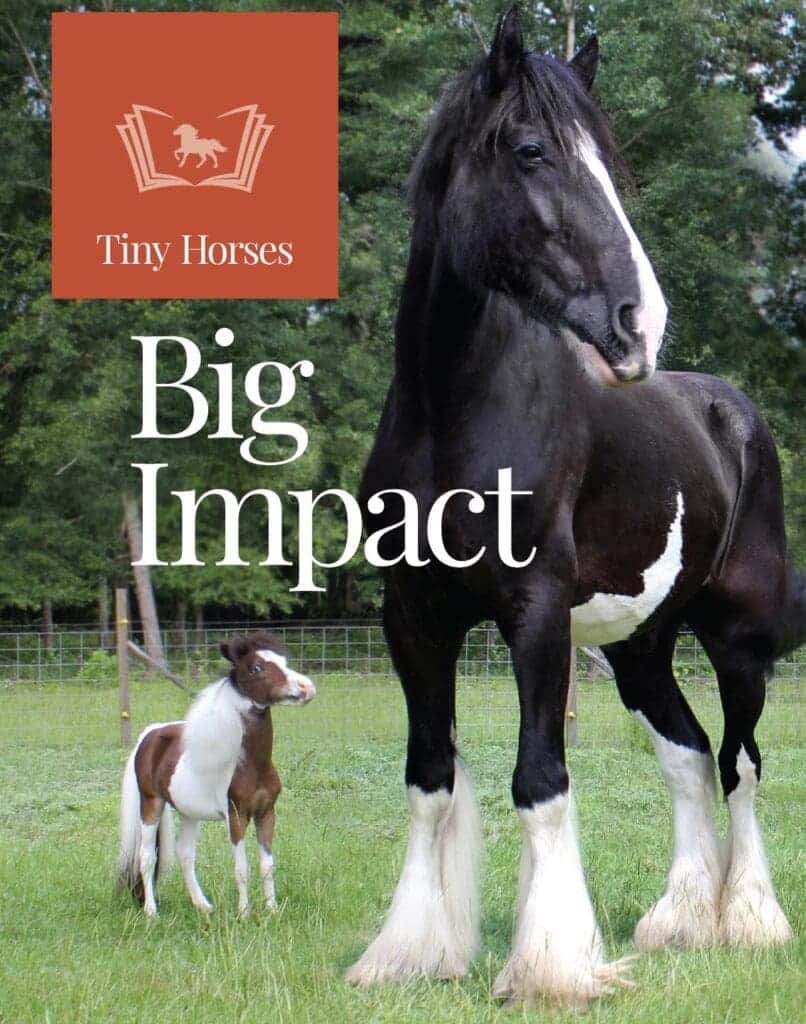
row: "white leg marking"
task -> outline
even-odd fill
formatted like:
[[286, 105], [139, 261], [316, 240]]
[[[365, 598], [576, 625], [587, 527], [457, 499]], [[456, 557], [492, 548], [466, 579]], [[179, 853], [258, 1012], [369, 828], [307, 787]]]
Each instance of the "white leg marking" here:
[[144, 888], [144, 911], [147, 917], [156, 917], [158, 911], [155, 897], [154, 884], [154, 879], [156, 863], [156, 845], [159, 823], [149, 825], [141, 822], [140, 871]]
[[233, 845], [234, 871], [236, 884], [238, 892], [238, 913], [241, 918], [245, 918], [249, 914], [248, 879], [249, 869], [245, 843], [243, 839]]
[[275, 888], [275, 863], [271, 850], [265, 848], [263, 845], [259, 844], [260, 875], [262, 880], [266, 910], [275, 911], [277, 907]]
[[201, 822], [197, 820], [181, 817], [179, 833], [176, 845], [176, 853], [192, 903], [198, 909], [206, 913], [212, 910], [212, 906], [206, 898], [198, 882], [195, 872], [195, 854], [197, 837]]
[[634, 712], [635, 716], [647, 730], [652, 740], [672, 800], [674, 841], [672, 863], [663, 896], [640, 920], [635, 930], [635, 942], [640, 950], [651, 950], [666, 945], [694, 947], [712, 944], [718, 940], [718, 910], [723, 874], [722, 858], [714, 818], [715, 776], [712, 756], [672, 742], [660, 735], [641, 712]]
[[603, 944], [585, 882], [576, 834], [572, 801], [569, 794], [561, 794], [528, 810], [519, 810], [524, 834], [524, 842], [519, 888], [519, 905], [510, 958], [495, 982], [494, 995], [512, 1002], [530, 1002], [542, 996], [581, 1005], [620, 986], [633, 984], [624, 976], [627, 960], [606, 963]]
[[409, 787], [408, 796], [412, 820], [410, 840], [402, 873], [387, 918], [379, 935], [347, 974], [348, 981], [356, 985], [401, 981], [420, 975], [445, 978], [463, 976], [478, 948], [480, 907], [479, 876], [481, 841], [481, 823], [472, 787], [461, 762], [456, 759], [453, 794], [442, 790], [428, 795], [415, 786]]
[[754, 809], [757, 780], [753, 763], [742, 745], [737, 759], [738, 785], [727, 799], [730, 817], [729, 838], [729, 866], [722, 898], [720, 928], [722, 940], [730, 944], [762, 946], [784, 943], [793, 937], [792, 930], [776, 899], [770, 877], [762, 839]]

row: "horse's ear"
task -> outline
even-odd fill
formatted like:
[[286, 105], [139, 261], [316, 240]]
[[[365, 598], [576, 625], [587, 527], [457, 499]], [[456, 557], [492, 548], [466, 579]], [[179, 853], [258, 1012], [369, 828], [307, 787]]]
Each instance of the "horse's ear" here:
[[499, 18], [494, 39], [491, 45], [488, 64], [490, 92], [494, 95], [503, 90], [513, 74], [519, 69], [524, 57], [524, 46], [521, 22], [517, 5], [512, 4]]
[[230, 646], [229, 642], [225, 641], [221, 641], [219, 644], [219, 649], [224, 658], [232, 662], [233, 660], [230, 650]]
[[569, 63], [586, 90], [590, 91], [593, 85], [598, 66], [599, 56], [598, 36], [593, 35], [575, 55]]

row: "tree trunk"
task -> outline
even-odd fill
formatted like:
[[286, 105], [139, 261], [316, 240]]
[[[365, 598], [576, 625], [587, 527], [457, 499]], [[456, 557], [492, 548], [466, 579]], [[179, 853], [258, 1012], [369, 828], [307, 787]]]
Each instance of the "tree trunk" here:
[[576, 44], [575, 39], [575, 0], [564, 0], [564, 10], [566, 22], [566, 41], [565, 52], [566, 60], [570, 60], [574, 56]]
[[[147, 653], [156, 661], [162, 664], [167, 664], [164, 652], [149, 566], [132, 565], [140, 619], [143, 631], [144, 645]], [[131, 561], [136, 562], [141, 557], [142, 547], [142, 535], [139, 508], [136, 499], [124, 493], [123, 498], [125, 528], [128, 541]]]
[[42, 604], [43, 632], [43, 646], [46, 651], [50, 651], [52, 646], [54, 627], [52, 603], [49, 598], [44, 598]]
[[106, 651], [110, 649], [111, 643], [111, 638], [109, 629], [110, 621], [110, 609], [108, 580], [104, 578], [99, 581], [98, 590], [98, 617], [99, 645], [101, 650]]

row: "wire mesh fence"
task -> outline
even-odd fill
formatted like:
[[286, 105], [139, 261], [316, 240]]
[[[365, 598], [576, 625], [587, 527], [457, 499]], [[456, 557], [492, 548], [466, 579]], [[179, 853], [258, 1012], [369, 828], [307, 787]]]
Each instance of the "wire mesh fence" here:
[[[23, 630], [0, 632], [0, 744], [69, 746], [80, 737], [104, 744], [118, 744], [117, 661], [109, 636], [96, 629], [62, 627], [51, 633]], [[404, 707], [379, 621], [317, 622], [272, 623], [267, 626], [284, 640], [292, 665], [316, 679], [323, 713], [330, 707], [331, 727], [349, 744], [382, 722], [389, 735], [402, 735], [405, 728]], [[508, 648], [493, 624], [484, 624], [470, 631], [458, 662], [458, 709], [464, 737], [509, 741], [516, 736], [517, 700]], [[619, 710], [615, 688], [600, 660], [582, 649], [577, 652], [580, 744], [617, 746], [632, 743], [629, 721]], [[267, 624], [245, 622], [209, 625], [201, 629], [170, 626], [162, 631], [163, 646], [170, 668], [194, 690], [223, 675], [226, 667], [217, 649], [220, 639]], [[768, 689], [767, 731], [772, 742], [803, 742], [802, 682], [806, 677], [806, 650], [781, 659]], [[676, 678], [705, 725], [719, 732], [719, 700], [715, 677], [707, 656], [693, 635], [684, 632], [678, 639], [675, 661]], [[131, 659], [133, 735], [150, 721], [182, 717], [190, 697]]]

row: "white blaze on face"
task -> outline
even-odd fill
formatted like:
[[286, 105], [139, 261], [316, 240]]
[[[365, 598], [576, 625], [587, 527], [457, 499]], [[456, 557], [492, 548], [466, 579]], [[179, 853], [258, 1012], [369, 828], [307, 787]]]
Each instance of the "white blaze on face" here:
[[307, 703], [315, 697], [316, 691], [314, 684], [308, 677], [288, 668], [286, 657], [272, 650], [265, 649], [255, 652], [265, 661], [278, 665], [284, 673], [289, 686], [288, 695], [285, 699], [278, 701], [279, 704], [292, 703]]
[[636, 331], [644, 337], [646, 348], [646, 358], [650, 368], [654, 369], [666, 325], [667, 307], [661, 290], [649, 260], [622, 207], [609, 174], [599, 155], [597, 147], [590, 134], [577, 124], [579, 157], [599, 184], [612, 207], [629, 240], [631, 254], [636, 268], [639, 290], [639, 303], [632, 316]]

